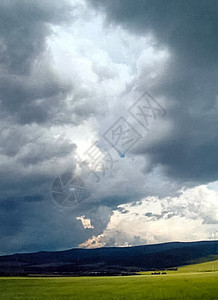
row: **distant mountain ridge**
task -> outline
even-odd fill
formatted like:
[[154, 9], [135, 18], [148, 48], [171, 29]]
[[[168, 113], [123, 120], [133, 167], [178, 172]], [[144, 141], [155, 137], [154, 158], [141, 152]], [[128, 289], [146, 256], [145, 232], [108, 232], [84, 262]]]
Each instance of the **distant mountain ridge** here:
[[218, 241], [202, 241], [200, 242], [174, 242], [141, 246], [127, 247], [119, 247], [88, 249], [83, 249], [77, 248], [68, 250], [52, 252], [43, 252], [19, 254], [0, 256], [0, 275], [18, 275], [39, 274], [52, 275], [56, 274], [63, 275], [91, 275], [95, 274], [106, 275], [114, 275], [122, 273], [131, 273], [146, 270], [150, 270], [170, 268], [188, 264], [192, 262], [197, 262], [202, 260], [207, 261], [218, 258]]

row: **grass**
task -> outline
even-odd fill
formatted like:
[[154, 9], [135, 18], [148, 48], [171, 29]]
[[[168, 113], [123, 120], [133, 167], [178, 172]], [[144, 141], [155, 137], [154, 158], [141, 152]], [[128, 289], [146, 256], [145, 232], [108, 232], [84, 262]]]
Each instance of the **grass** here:
[[199, 264], [191, 265], [180, 267], [178, 271], [181, 272], [211, 272], [218, 271], [218, 260], [214, 260], [216, 261], [212, 261]]
[[[167, 271], [167, 274], [171, 274], [186, 273], [206, 272], [211, 272], [218, 271], [218, 260], [213, 260], [215, 261], [211, 261], [203, 263], [196, 264], [179, 267], [177, 271]], [[151, 273], [151, 271], [147, 271], [149, 272], [140, 272], [140, 274], [145, 275], [150, 275]]]
[[218, 261], [182, 267], [178, 271], [170, 273], [166, 275], [144, 275], [124, 277], [75, 277], [65, 278], [61, 277], [57, 278], [0, 278], [0, 299], [9, 300], [72, 300], [70, 299], [87, 300], [123, 300], [128, 299], [132, 300], [143, 299], [150, 300], [173, 299], [182, 299], [186, 300], [193, 299], [218, 299], [218, 272], [207, 272], [218, 268]]

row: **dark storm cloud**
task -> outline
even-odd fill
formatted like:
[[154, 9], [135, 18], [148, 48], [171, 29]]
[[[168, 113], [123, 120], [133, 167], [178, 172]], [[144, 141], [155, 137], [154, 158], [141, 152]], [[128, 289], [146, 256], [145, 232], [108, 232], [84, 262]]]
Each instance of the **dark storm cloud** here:
[[13, 126], [7, 123], [8, 127], [2, 128], [0, 136], [0, 153], [1, 157], [0, 166], [0, 175], [1, 179], [0, 184], [1, 193], [0, 198], [2, 200], [6, 197], [12, 196], [19, 197], [37, 194], [43, 195], [48, 194], [48, 190], [51, 182], [54, 176], [58, 175], [58, 172], [62, 172], [67, 167], [71, 166], [72, 170], [75, 168], [74, 153], [76, 146], [72, 141], [62, 136], [56, 138], [43, 128], [36, 126]]
[[217, 1], [196, 1], [198, 0], [183, 1], [163, 0], [165, 1], [139, 0], [134, 1], [128, 0], [113, 1], [89, 0], [98, 8], [103, 9], [106, 13], [110, 22], [111, 21], [123, 24], [128, 30], [132, 30], [143, 35], [147, 32], [153, 32], [161, 43], [165, 43], [172, 46], [178, 52], [187, 60], [187, 56], [190, 63], [198, 62], [202, 64], [214, 63], [214, 59], [217, 60], [218, 40], [218, 23], [217, 19], [218, 7]]
[[39, 123], [44, 123], [51, 119], [54, 111], [60, 109], [58, 106], [65, 96], [71, 89], [70, 85], [64, 84], [49, 70], [45, 70], [47, 66], [43, 66], [37, 73], [26, 76], [16, 76], [10, 75], [1, 78], [0, 87], [0, 94], [2, 113], [1, 111], [2, 118], [10, 117], [14, 119], [13, 121], [23, 124]]
[[[120, 24], [128, 30], [140, 35], [153, 34], [157, 40], [156, 47], [167, 47], [171, 54], [171, 62], [165, 75], [152, 92], [156, 95], [163, 95], [173, 103], [172, 107], [168, 112], [168, 116], [172, 121], [174, 129], [169, 137], [155, 146], [151, 144], [140, 145], [137, 152], [149, 154], [153, 162], [153, 166], [161, 163], [170, 175], [183, 181], [206, 182], [218, 179], [218, 140], [217, 136], [218, 122], [217, 114], [218, 110], [218, 87], [217, 83], [218, 73], [218, 1], [168, 1], [153, 1], [135, 0], [108, 1], [92, 0], [90, 2], [98, 9], [106, 14], [108, 23]], [[142, 78], [138, 88], [141, 92], [146, 88]]]
[[45, 200], [41, 201], [37, 198], [32, 201], [24, 201], [23, 198], [11, 198], [5, 199], [0, 212], [0, 219], [1, 217], [0, 227], [1, 245], [0, 254], [20, 252], [25, 252], [41, 250], [53, 250], [55, 249], [60, 250], [75, 247], [89, 237], [89, 233], [82, 229], [78, 221], [77, 222], [73, 210], [62, 210], [47, 198], [47, 205], [45, 205]]
[[44, 186], [55, 176], [58, 171], [62, 171], [66, 165], [71, 163], [73, 169], [73, 159], [72, 155], [76, 147], [74, 143], [62, 137], [54, 138], [53, 133], [48, 131], [54, 123], [72, 123], [71, 117], [65, 118], [66, 112], [65, 97], [72, 92], [72, 84], [59, 77], [53, 68], [51, 57], [46, 45], [47, 38], [52, 34], [52, 25], [63, 25], [74, 20], [74, 11], [78, 8], [68, 1], [40, 1], [12, 0], [6, 1], [2, 0], [0, 4], [0, 116], [1, 120], [0, 147], [1, 199], [10, 196], [21, 197], [45, 192]]
[[[55, 69], [47, 44], [47, 39], [53, 35], [52, 26], [65, 25], [69, 20], [72, 24], [76, 7], [69, 1], [3, 0], [0, 4], [0, 114], [1, 121], [0, 142], [0, 212], [1, 226], [0, 230], [2, 253], [21, 251], [54, 250], [76, 246], [89, 238], [90, 234], [99, 235], [106, 228], [113, 210], [120, 204], [134, 201], [155, 193], [169, 193], [172, 184], [155, 186], [156, 173], [145, 176], [141, 172], [142, 164], [134, 165], [126, 159], [121, 161], [114, 168], [112, 176], [102, 178], [99, 185], [86, 182], [86, 186], [90, 193], [82, 205], [68, 210], [57, 205], [50, 197], [50, 189], [53, 179], [68, 168], [75, 170], [74, 152], [76, 148], [73, 135], [69, 140], [64, 135], [65, 131], [100, 113], [102, 104], [92, 87], [84, 88], [83, 78], [79, 79], [78, 69], [72, 70], [72, 79], [64, 79], [63, 73]], [[93, 1], [95, 6], [106, 10], [109, 22], [122, 24], [128, 30], [140, 35], [145, 35], [150, 32], [157, 37], [156, 47], [168, 47], [172, 57], [167, 73], [152, 92], [156, 95], [163, 95], [173, 103], [167, 115], [174, 125], [171, 135], [159, 142], [147, 144], [140, 143], [135, 150], [136, 154], [149, 154], [152, 166], [163, 165], [170, 174], [185, 181], [190, 180], [202, 181], [217, 178], [218, 144], [215, 130], [218, 126], [217, 112], [218, 108], [216, 97], [217, 93], [216, 80], [218, 74], [216, 57], [218, 38], [215, 33], [217, 29], [217, 2], [147, 1]], [[100, 80], [113, 78], [113, 72], [93, 65], [93, 69], [97, 74]], [[85, 230], [75, 218], [83, 214], [90, 220], [95, 229]], [[140, 93], [145, 91], [144, 83], [142, 75], [136, 88]], [[113, 238], [108, 245], [114, 245]], [[136, 239], [134, 243], [143, 242]], [[123, 210], [124, 215], [128, 212]]]
[[[71, 110], [71, 116], [67, 111], [67, 105], [65, 102], [67, 95], [72, 94], [75, 88], [72, 83], [59, 77], [57, 73], [53, 68], [53, 63], [46, 43], [48, 37], [53, 34], [52, 26], [61, 26], [74, 21], [75, 15], [78, 5], [74, 4], [69, 1], [53, 1], [49, 0], [43, 1], [28, 1], [24, 0], [20, 1], [15, 0], [3, 1], [0, 4], [0, 91], [1, 119], [10, 117], [13, 122], [17, 122], [21, 124], [44, 123], [73, 123], [72, 117], [73, 111], [76, 119], [77, 115], [82, 115], [81, 111], [75, 111]], [[80, 101], [80, 95], [76, 95], [74, 102]], [[85, 116], [89, 116], [89, 112], [86, 108]], [[80, 119], [84, 116], [77, 118], [76, 122], [78, 125]]]
[[[53, 178], [70, 166], [74, 170], [74, 163], [73, 154], [76, 147], [73, 141], [59, 135], [55, 137], [54, 133], [50, 130], [57, 118], [64, 123], [72, 123], [70, 117], [65, 121], [66, 110], [65, 99], [68, 94], [72, 92], [72, 84], [58, 76], [57, 72], [53, 68], [52, 59], [47, 44], [47, 38], [53, 34], [52, 26], [63, 25], [74, 21], [74, 13], [76, 6], [68, 1], [6, 0], [2, 0], [0, 5], [0, 130], [0, 207], [1, 215], [0, 219], [1, 253], [11, 253], [17, 251], [33, 251], [44, 246], [51, 249], [58, 248], [62, 237], [68, 248], [78, 244], [73, 244], [72, 232], [77, 225], [72, 221], [72, 215], [67, 211], [61, 215], [59, 209], [52, 201], [50, 197], [50, 188]], [[63, 227], [64, 223], [66, 228], [63, 233]]]
[[[48, 0], [42, 1], [32, 0], [3, 0], [0, 4], [0, 141], [0, 232], [1, 254], [42, 250], [51, 250], [75, 247], [89, 238], [90, 232], [84, 229], [76, 219], [81, 213], [80, 208], [72, 209], [64, 209], [52, 200], [50, 193], [51, 186], [54, 178], [69, 169], [73, 172], [75, 167], [75, 162], [74, 158], [76, 146], [74, 142], [74, 137], [66, 138], [64, 125], [78, 125], [91, 116], [95, 115], [96, 110], [90, 102], [90, 95], [85, 93], [81, 82], [76, 82], [72, 79], [63, 78], [55, 67], [46, 41], [54, 34], [52, 26], [63, 26], [67, 24], [71, 26], [75, 18], [74, 13], [78, 7], [71, 1], [58, 1]], [[93, 229], [93, 234], [100, 234], [105, 228], [109, 220], [111, 209], [95, 209], [89, 206], [82, 209], [83, 213], [87, 212], [90, 216], [96, 229]], [[97, 219], [100, 212], [103, 219]]]
[[51, 31], [50, 30], [49, 24], [57, 25], [67, 21], [72, 16], [73, 8], [67, 1], [53, 1], [49, 0], [43, 1], [43, 5], [40, 1], [14, 0], [3, 0], [0, 4], [0, 29], [1, 51], [1, 63], [2, 67], [15, 73], [22, 74], [28, 72], [30, 69], [31, 65], [44, 48], [46, 38]]

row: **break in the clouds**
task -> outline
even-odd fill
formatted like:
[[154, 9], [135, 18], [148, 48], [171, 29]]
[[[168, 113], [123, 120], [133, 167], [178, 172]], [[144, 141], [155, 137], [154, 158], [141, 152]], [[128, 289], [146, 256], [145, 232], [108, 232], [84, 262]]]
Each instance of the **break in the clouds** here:
[[[217, 238], [216, 219], [213, 215], [216, 199], [215, 194], [218, 168], [217, 113], [217, 68], [218, 28], [217, 13], [218, 7], [216, 1], [114, 1], [73, 1], [69, 0], [53, 1], [40, 1], [10, 0], [0, 2], [0, 159], [1, 253], [44, 250], [53, 250], [81, 246], [87, 247], [100, 246], [121, 246], [175, 240], [189, 240]], [[86, 198], [75, 208], [65, 208], [58, 205], [51, 197], [51, 185], [55, 177], [69, 170], [82, 176], [87, 190]], [[104, 133], [121, 117], [125, 118], [142, 137], [127, 154], [117, 153], [103, 137]], [[130, 108], [146, 89], [167, 113], [153, 122], [148, 133], [128, 112]], [[84, 154], [96, 142], [104, 153], [111, 152], [114, 166], [104, 173], [99, 169], [100, 181], [96, 182], [95, 176], [82, 173], [78, 166], [76, 157], [86, 158]], [[178, 196], [178, 192], [183, 187], [187, 191]], [[214, 191], [210, 191], [201, 184], [210, 186]], [[185, 233], [181, 221], [187, 225]], [[173, 225], [175, 232], [169, 231]]]

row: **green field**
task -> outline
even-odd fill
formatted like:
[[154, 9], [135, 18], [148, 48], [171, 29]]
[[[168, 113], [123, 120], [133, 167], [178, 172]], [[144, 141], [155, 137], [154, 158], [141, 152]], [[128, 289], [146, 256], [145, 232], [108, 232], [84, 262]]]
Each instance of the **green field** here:
[[62, 277], [54, 278], [0, 278], [0, 299], [9, 300], [37, 300], [48, 300], [91, 299], [95, 300], [135, 299], [157, 299], [155, 300], [168, 299], [218, 299], [218, 265], [218, 261], [214, 261], [206, 263], [182, 267], [177, 271], [169, 273], [166, 275], [144, 275], [124, 277], [123, 276], [113, 277], [90, 277], [66, 278]]
[[[203, 263], [196, 264], [179, 267], [177, 271], [167, 271], [167, 274], [171, 274], [186, 273], [211, 272], [218, 271], [218, 260], [213, 260], [215, 261], [211, 261]], [[151, 273], [151, 271], [147, 272], [140, 272], [140, 274], [145, 275], [150, 275]]]

